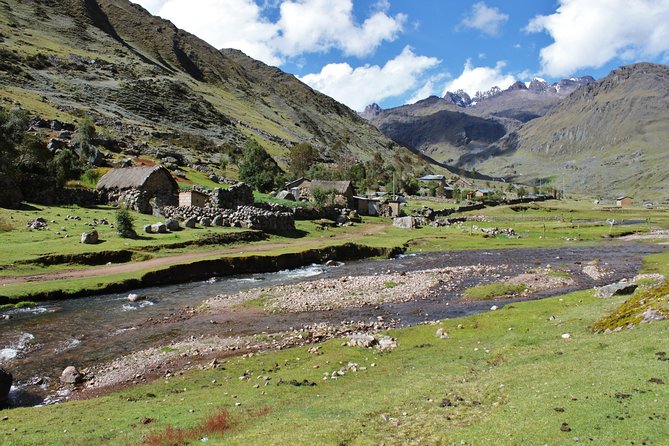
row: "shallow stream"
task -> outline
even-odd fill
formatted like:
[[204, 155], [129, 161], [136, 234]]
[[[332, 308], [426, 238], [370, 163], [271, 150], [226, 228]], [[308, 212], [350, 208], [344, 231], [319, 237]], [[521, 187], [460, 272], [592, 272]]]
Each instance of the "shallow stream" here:
[[[338, 323], [345, 320], [371, 321], [382, 315], [386, 320], [399, 319], [404, 326], [430, 320], [457, 317], [487, 310], [495, 303], [500, 306], [514, 301], [508, 299], [501, 302], [467, 302], [460, 298], [464, 287], [475, 285], [486, 278], [474, 277], [466, 279], [456, 291], [435, 290], [434, 297], [405, 303], [316, 312], [269, 314], [233, 311], [219, 315], [216, 324], [205, 323], [201, 318], [170, 321], [184, 306], [197, 307], [203, 300], [223, 293], [230, 294], [256, 287], [266, 287], [324, 278], [331, 278], [471, 265], [507, 265], [504, 275], [519, 274], [531, 268], [548, 265], [568, 271], [576, 281], [575, 286], [540, 293], [529, 298], [538, 298], [591, 287], [634, 276], [640, 268], [642, 256], [660, 251], [660, 247], [638, 244], [620, 244], [613, 242], [609, 245], [586, 248], [526, 249], [453, 251], [411, 254], [393, 259], [356, 261], [337, 266], [312, 265], [294, 270], [237, 277], [212, 278], [206, 281], [135, 290], [131, 292], [147, 298], [139, 302], [129, 302], [128, 293], [112, 294], [43, 303], [34, 308], [14, 310], [2, 313], [10, 318], [0, 319], [0, 365], [14, 374], [16, 389], [46, 390], [66, 366], [74, 365], [81, 368], [108, 361], [129, 353], [199, 335], [242, 335], [266, 332], [276, 332], [319, 322]], [[582, 266], [593, 259], [610, 274], [604, 280], [596, 281], [582, 272]]]

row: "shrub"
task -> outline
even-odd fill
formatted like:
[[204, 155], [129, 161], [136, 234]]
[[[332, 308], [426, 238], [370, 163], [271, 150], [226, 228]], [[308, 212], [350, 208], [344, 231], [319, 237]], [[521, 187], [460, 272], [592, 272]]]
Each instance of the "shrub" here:
[[134, 238], [137, 236], [133, 226], [134, 218], [130, 214], [128, 210], [122, 208], [117, 211], [116, 216], [116, 228], [118, 233], [121, 237], [128, 238]]

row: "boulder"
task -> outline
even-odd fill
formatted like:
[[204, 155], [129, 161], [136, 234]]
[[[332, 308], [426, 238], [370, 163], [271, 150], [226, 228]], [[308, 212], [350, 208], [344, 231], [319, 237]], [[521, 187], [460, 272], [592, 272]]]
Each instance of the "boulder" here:
[[85, 232], [81, 234], [81, 243], [88, 244], [94, 244], [98, 243], [99, 239], [99, 236], [97, 231], [94, 230], [90, 232]]
[[179, 221], [173, 218], [169, 218], [165, 221], [165, 225], [169, 231], [178, 231], [180, 228]]
[[296, 201], [295, 198], [295, 197], [290, 191], [285, 190], [278, 192], [276, 195], [277, 198], [292, 201]]
[[77, 384], [83, 382], [83, 375], [78, 371], [76, 367], [72, 366], [67, 366], [63, 371], [60, 377], [61, 384]]
[[630, 294], [636, 290], [637, 285], [633, 283], [623, 282], [619, 282], [595, 288], [595, 295], [599, 298], [605, 299], [610, 298], [615, 295], [623, 295]]
[[196, 217], [189, 217], [191, 218], [187, 218], [184, 222], [184, 226], [187, 228], [194, 228], [196, 227], [197, 219]]
[[151, 224], [148, 224], [144, 225], [144, 232], [149, 234], [154, 232]]
[[12, 374], [4, 369], [0, 368], [0, 410], [9, 407], [9, 393], [13, 382], [13, 378]]
[[211, 226], [211, 219], [208, 217], [204, 217], [200, 218], [199, 222], [202, 226], [207, 227]]
[[393, 226], [404, 229], [415, 229], [418, 227], [417, 222], [415, 218], [410, 216], [405, 217], [397, 217], [393, 219]]
[[145, 296], [136, 294], [134, 293], [130, 293], [127, 297], [127, 299], [131, 302], [136, 302], [145, 300], [146, 298]]
[[378, 339], [378, 350], [383, 351], [388, 350], [392, 350], [398, 347], [398, 343], [397, 340], [391, 337], [387, 336], [383, 336], [379, 341]]
[[159, 222], [151, 225], [151, 228], [153, 232], [158, 233], [166, 233], [168, 232], [167, 227], [165, 223]]
[[352, 334], [349, 338], [347, 345], [352, 346], [365, 347], [365, 348], [373, 346], [377, 342], [374, 336], [370, 334], [360, 333], [356, 334]]
[[224, 220], [222, 216], [221, 215], [216, 215], [213, 219], [212, 221], [212, 225], [217, 226], [223, 226]]

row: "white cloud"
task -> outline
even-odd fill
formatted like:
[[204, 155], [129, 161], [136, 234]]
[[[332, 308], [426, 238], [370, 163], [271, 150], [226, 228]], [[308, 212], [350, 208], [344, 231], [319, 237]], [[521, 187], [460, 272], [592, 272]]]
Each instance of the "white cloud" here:
[[616, 58], [627, 62], [646, 58], [665, 57], [669, 51], [669, 0], [559, 0], [560, 5], [554, 14], [534, 17], [525, 28], [529, 32], [548, 32], [555, 42], [541, 50], [541, 65], [544, 73], [556, 77], [570, 74], [579, 69], [589, 67], [597, 68]]
[[496, 86], [502, 89], [506, 89], [517, 80], [515, 77], [509, 74], [504, 74], [503, 70], [506, 65], [504, 61], [500, 61], [493, 67], [473, 67], [471, 60], [469, 58], [465, 63], [463, 72], [456, 78], [448, 82], [445, 86], [442, 95], [449, 91], [454, 92], [458, 90], [463, 90], [473, 97], [478, 92], [484, 92]]
[[265, 17], [266, 8], [277, 4], [277, 2], [266, 3], [261, 7], [253, 0], [149, 0], [135, 0], [153, 13], [170, 20], [177, 26], [197, 35], [217, 48], [237, 48], [252, 57], [273, 65], [280, 65], [286, 57], [296, 57], [304, 53], [323, 52], [333, 49], [340, 49], [344, 54], [361, 57], [373, 53], [382, 42], [394, 40], [402, 30], [407, 17], [403, 13], [392, 17], [387, 14], [388, 1], [381, 0], [373, 5], [373, 13], [359, 25], [354, 17], [352, 0], [284, 0], [280, 2], [278, 19], [274, 23]]
[[460, 27], [476, 29], [490, 36], [496, 36], [500, 34], [501, 26], [508, 21], [509, 17], [507, 14], [503, 13], [497, 8], [488, 6], [483, 2], [479, 2], [473, 5], [471, 12], [463, 17]]
[[365, 106], [375, 102], [380, 102], [385, 99], [402, 95], [413, 90], [420, 82], [426, 72], [440, 63], [438, 59], [431, 57], [416, 55], [409, 47], [405, 47], [401, 54], [386, 63], [383, 67], [376, 65], [367, 65], [355, 68], [346, 63], [328, 64], [318, 73], [305, 75], [299, 80], [345, 104], [355, 110], [362, 110]]

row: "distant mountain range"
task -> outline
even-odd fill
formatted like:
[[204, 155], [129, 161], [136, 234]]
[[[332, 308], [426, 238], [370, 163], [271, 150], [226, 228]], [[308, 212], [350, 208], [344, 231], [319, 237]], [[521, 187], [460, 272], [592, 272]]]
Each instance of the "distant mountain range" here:
[[539, 78], [527, 83], [517, 82], [505, 90], [495, 88], [472, 97], [461, 91], [448, 93], [442, 98], [433, 96], [413, 104], [385, 110], [373, 103], [360, 114], [392, 139], [454, 168], [476, 169], [485, 174], [519, 182], [564, 185], [568, 192], [610, 197], [614, 195], [631, 194], [651, 199], [665, 199], [669, 193], [669, 130], [669, 68], [663, 65], [640, 63], [615, 69], [610, 75], [598, 81], [589, 76], [562, 80], [551, 85]]

